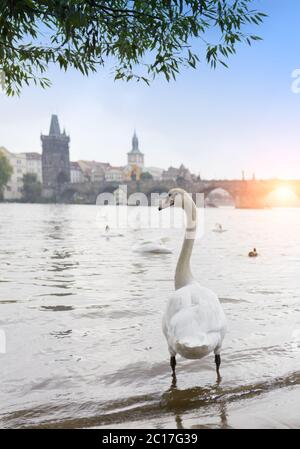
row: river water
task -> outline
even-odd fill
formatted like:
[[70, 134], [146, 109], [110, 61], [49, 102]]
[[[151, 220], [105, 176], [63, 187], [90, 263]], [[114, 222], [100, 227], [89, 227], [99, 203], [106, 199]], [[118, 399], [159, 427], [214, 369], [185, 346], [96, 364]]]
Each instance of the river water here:
[[[300, 209], [248, 210], [222, 209], [206, 209], [204, 214], [205, 234], [195, 242], [192, 264], [194, 275], [201, 284], [214, 290], [221, 299], [228, 321], [228, 329], [222, 354], [221, 381], [217, 382], [213, 355], [197, 362], [178, 358], [176, 382], [172, 382], [167, 347], [161, 331], [161, 318], [166, 301], [173, 289], [174, 272], [183, 234], [183, 229], [124, 229], [108, 238], [103, 236], [103, 216], [100, 220], [98, 206], [0, 204], [0, 405], [0, 427], [130, 427], [169, 428], [236, 427], [300, 427]], [[132, 251], [136, 244], [161, 237], [168, 239], [166, 244], [174, 249], [172, 254], [143, 254]], [[256, 259], [249, 259], [246, 254], [255, 245], [261, 255]], [[211, 232], [217, 221], [228, 231], [221, 233]]]

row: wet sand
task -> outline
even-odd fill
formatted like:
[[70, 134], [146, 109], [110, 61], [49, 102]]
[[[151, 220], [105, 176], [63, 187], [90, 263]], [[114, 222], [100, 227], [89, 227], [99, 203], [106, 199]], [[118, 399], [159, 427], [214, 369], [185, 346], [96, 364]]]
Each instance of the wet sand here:
[[[207, 409], [200, 408], [191, 412], [175, 412], [156, 417], [149, 418], [147, 421], [143, 420], [131, 421], [115, 424], [113, 427], [117, 429], [136, 429], [140, 428], [149, 429], [224, 429], [300, 429], [300, 409], [299, 405], [300, 391], [300, 384], [294, 387], [284, 388], [277, 391], [262, 394], [258, 397], [253, 397], [249, 399], [243, 399], [231, 402], [217, 402]], [[110, 424], [99, 428], [111, 428]]]

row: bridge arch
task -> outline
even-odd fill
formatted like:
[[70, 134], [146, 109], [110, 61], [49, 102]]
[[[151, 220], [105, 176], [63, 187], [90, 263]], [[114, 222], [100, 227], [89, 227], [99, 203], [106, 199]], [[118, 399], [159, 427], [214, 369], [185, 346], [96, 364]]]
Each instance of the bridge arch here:
[[61, 194], [61, 199], [63, 202], [70, 203], [76, 202], [76, 197], [78, 197], [78, 192], [76, 188], [68, 187], [64, 189]]
[[203, 193], [204, 195], [204, 202], [207, 207], [217, 207], [221, 206], [236, 207], [237, 198], [236, 193], [231, 191], [232, 190], [225, 187], [226, 186], [222, 187], [217, 185], [216, 186], [212, 185], [204, 189]]

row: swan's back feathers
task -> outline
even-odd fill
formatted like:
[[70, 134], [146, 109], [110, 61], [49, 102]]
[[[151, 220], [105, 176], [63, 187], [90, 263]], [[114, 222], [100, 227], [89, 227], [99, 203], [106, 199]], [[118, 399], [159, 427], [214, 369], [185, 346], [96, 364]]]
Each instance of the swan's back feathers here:
[[168, 301], [163, 320], [163, 331], [167, 340], [170, 352], [173, 356], [177, 353], [187, 358], [201, 358], [213, 351], [217, 353], [220, 350], [226, 327], [226, 322], [224, 313], [217, 296], [210, 290], [201, 286], [195, 282], [176, 291]]
[[172, 249], [168, 248], [161, 240], [159, 241], [147, 241], [133, 247], [133, 251], [143, 253], [164, 254], [168, 254], [172, 253]]

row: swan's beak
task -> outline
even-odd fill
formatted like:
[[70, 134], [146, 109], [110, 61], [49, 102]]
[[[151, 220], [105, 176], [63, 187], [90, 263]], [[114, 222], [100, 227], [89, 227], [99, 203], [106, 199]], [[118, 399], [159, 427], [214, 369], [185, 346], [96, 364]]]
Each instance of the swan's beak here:
[[165, 198], [160, 200], [158, 210], [161, 211], [162, 209], [166, 209], [166, 208], [174, 206], [174, 199], [169, 197]]

